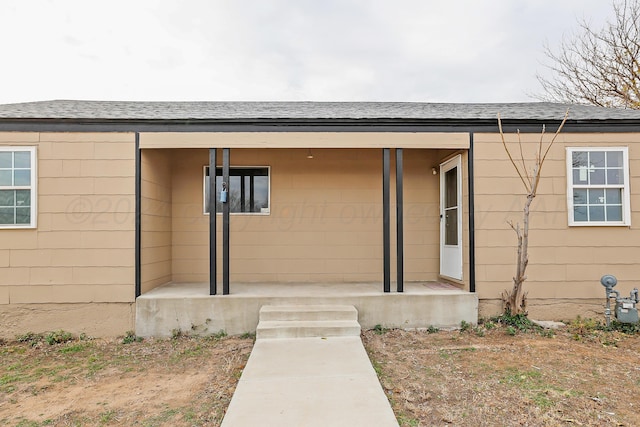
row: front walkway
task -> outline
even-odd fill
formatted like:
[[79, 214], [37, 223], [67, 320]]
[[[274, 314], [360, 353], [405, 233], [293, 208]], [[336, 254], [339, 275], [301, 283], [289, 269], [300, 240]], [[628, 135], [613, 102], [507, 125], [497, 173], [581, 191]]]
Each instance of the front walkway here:
[[399, 426], [364, 348], [360, 337], [346, 337], [267, 339], [257, 339], [253, 349], [222, 423], [222, 427], [270, 426], [284, 427], [289, 426], [324, 427], [328, 426], [371, 427]]

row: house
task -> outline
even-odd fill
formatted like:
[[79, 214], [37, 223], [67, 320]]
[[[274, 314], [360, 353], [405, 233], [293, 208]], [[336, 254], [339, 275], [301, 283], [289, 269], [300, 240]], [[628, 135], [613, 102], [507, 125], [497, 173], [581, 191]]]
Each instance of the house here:
[[[563, 118], [567, 105], [547, 103], [491, 104], [256, 102], [134, 102], [50, 101], [0, 105], [0, 314], [3, 335], [57, 329], [112, 336], [134, 328], [142, 335], [165, 334], [176, 328], [202, 332], [223, 329], [232, 334], [254, 328], [260, 305], [287, 300], [307, 303], [345, 301], [358, 307], [362, 326], [422, 327], [457, 324], [500, 312], [502, 290], [510, 288], [515, 269], [516, 236], [506, 222], [520, 218], [525, 192], [503, 148], [495, 116], [500, 111], [509, 142], [516, 141], [515, 130], [520, 129], [525, 156], [532, 157], [543, 125], [547, 126], [546, 142]], [[604, 274], [616, 274], [622, 292], [640, 279], [640, 112], [575, 105], [545, 164], [539, 196], [533, 203], [527, 288], [529, 315], [543, 319], [567, 319], [578, 315], [596, 317], [603, 313], [604, 293], [598, 279]]]

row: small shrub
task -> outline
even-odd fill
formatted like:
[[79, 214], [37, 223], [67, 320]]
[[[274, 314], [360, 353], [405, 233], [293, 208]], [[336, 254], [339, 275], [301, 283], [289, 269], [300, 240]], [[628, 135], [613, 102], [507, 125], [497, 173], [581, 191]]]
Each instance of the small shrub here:
[[32, 346], [34, 346], [41, 342], [43, 338], [42, 334], [38, 334], [31, 332], [27, 332], [27, 333], [19, 335], [16, 336], [16, 341], [19, 342], [28, 343]]
[[473, 330], [475, 334], [479, 337], [484, 337], [485, 335], [485, 331], [483, 328], [479, 327], [475, 327]]
[[511, 326], [507, 326], [506, 331], [507, 334], [512, 336], [516, 335], [517, 331], [517, 329], [515, 327]]
[[439, 332], [439, 328], [436, 327], [432, 325], [431, 325], [427, 328], [426, 332], [430, 334], [437, 333]]
[[388, 330], [388, 329], [379, 324], [376, 324], [373, 329], [374, 333], [381, 335], [387, 332]]
[[574, 320], [569, 323], [568, 328], [574, 339], [578, 341], [583, 338], [592, 338], [596, 336], [598, 331], [600, 331], [604, 329], [603, 325], [597, 320], [589, 318], [582, 318], [581, 316], [577, 316]]
[[627, 334], [640, 334], [640, 322], [632, 323], [624, 323], [614, 320], [610, 324], [610, 330], [621, 332]]
[[221, 339], [227, 336], [227, 334], [225, 330], [221, 329], [216, 333], [212, 334], [212, 338], [217, 339]]
[[251, 332], [244, 332], [240, 337], [240, 338], [245, 339], [255, 339], [256, 335], [255, 333]]
[[496, 325], [493, 321], [489, 320], [488, 320], [484, 322], [483, 321], [483, 325], [486, 330], [490, 330], [495, 328], [496, 326]]
[[181, 329], [177, 328], [176, 328], [171, 331], [171, 338], [173, 339], [177, 339], [183, 336], [183, 333]]
[[143, 338], [135, 335], [135, 331], [131, 330], [127, 331], [126, 331], [125, 335], [123, 338], [122, 343], [124, 344], [128, 344], [136, 342], [142, 342]]
[[50, 332], [45, 336], [45, 341], [50, 345], [65, 343], [73, 340], [74, 338], [72, 334], [63, 330], [56, 331]]
[[470, 330], [471, 330], [472, 325], [469, 323], [463, 320], [462, 320], [460, 324], [460, 332], [466, 332]]
[[500, 324], [507, 326], [513, 327], [519, 331], [525, 332], [532, 331], [537, 331], [541, 329], [540, 327], [536, 325], [528, 319], [527, 314], [522, 313], [513, 315], [509, 312], [506, 312], [501, 315], [491, 318], [491, 321]]

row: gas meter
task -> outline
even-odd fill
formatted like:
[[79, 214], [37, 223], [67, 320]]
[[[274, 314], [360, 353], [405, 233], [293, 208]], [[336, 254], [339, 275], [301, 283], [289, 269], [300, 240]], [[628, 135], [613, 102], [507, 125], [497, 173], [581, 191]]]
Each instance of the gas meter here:
[[618, 321], [622, 323], [638, 323], [639, 319], [638, 310], [636, 306], [640, 301], [639, 296], [639, 290], [635, 287], [631, 292], [629, 298], [620, 297], [620, 293], [612, 288], [618, 283], [614, 275], [604, 275], [601, 279], [601, 284], [606, 288], [606, 306], [605, 311], [606, 325], [610, 327], [611, 307], [611, 299], [615, 297], [615, 316]]

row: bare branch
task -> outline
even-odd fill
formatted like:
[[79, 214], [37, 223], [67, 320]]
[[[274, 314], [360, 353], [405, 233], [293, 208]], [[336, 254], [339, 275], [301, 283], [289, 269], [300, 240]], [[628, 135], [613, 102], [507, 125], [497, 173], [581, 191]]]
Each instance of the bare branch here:
[[516, 170], [527, 191], [530, 191], [528, 183], [523, 177], [508, 148], [505, 140], [501, 121], [500, 112], [497, 116], [498, 118], [498, 123], [499, 131], [503, 145], [508, 156], [512, 164]]
[[542, 100], [597, 105], [596, 106], [640, 109], [640, 0], [613, 0], [614, 19], [607, 22], [602, 29], [593, 29], [588, 21], [578, 21], [578, 31], [562, 40], [556, 52], [547, 45], [544, 46], [544, 54], [550, 62], [544, 66], [550, 71], [551, 78], [538, 74], [537, 78], [544, 93], [535, 97]]

